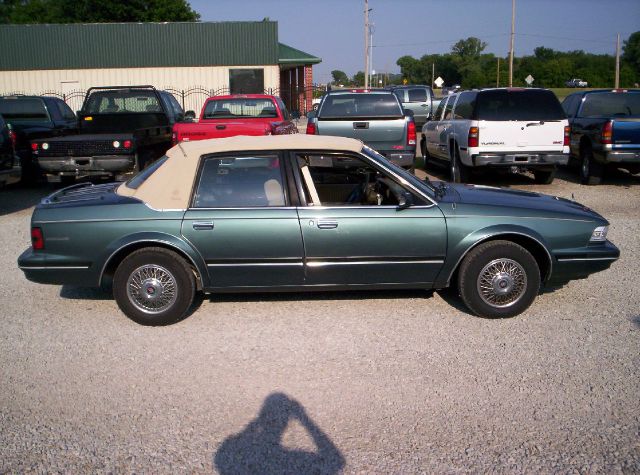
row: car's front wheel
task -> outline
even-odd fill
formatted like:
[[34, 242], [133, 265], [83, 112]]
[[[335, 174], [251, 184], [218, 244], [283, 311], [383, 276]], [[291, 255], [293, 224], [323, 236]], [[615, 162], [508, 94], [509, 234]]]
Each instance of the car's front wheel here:
[[466, 306], [474, 313], [480, 316], [490, 318], [505, 318], [518, 315], [529, 307], [539, 292], [540, 284], [540, 270], [534, 257], [524, 247], [509, 241], [498, 240], [482, 244], [472, 250], [463, 260], [458, 273], [458, 284], [461, 297]]
[[142, 325], [159, 326], [174, 323], [184, 317], [192, 304], [196, 288], [194, 275], [187, 263], [182, 258], [172, 251], [158, 247], [140, 249], [132, 253], [123, 260], [116, 270], [113, 282], [113, 291], [114, 297], [120, 308], [129, 318]]
[[604, 166], [593, 158], [593, 152], [590, 146], [584, 146], [581, 151], [581, 165], [580, 167], [581, 183], [588, 185], [599, 185], [602, 181], [604, 170]]

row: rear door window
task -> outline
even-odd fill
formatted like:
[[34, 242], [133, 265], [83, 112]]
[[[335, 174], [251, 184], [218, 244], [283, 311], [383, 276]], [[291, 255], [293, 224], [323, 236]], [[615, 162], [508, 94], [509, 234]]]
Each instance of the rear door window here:
[[496, 89], [478, 92], [475, 115], [474, 119], [492, 121], [561, 120], [567, 118], [557, 98], [553, 92], [541, 89], [523, 90]]
[[464, 92], [459, 95], [458, 100], [455, 106], [454, 113], [454, 119], [471, 119], [475, 102], [475, 98], [476, 94], [472, 92]]
[[443, 120], [448, 120], [452, 118], [452, 112], [456, 97], [454, 96], [450, 96], [445, 108]]
[[434, 116], [435, 120], [440, 120], [442, 117], [443, 110], [448, 98], [442, 98], [437, 108]]
[[426, 89], [424, 88], [410, 88], [412, 89], [408, 89], [408, 94], [409, 102], [426, 102], [427, 100], [427, 96]]

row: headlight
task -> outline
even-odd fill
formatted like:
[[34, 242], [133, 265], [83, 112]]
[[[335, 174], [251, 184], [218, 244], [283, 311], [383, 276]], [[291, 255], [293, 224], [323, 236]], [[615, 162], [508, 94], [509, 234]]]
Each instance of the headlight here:
[[609, 226], [601, 226], [596, 228], [595, 228], [590, 239], [590, 242], [599, 242], [606, 241]]

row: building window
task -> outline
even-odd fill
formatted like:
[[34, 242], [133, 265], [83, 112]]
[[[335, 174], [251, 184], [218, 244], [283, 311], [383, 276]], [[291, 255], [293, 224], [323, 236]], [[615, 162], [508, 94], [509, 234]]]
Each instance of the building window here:
[[229, 69], [229, 84], [230, 94], [260, 94], [264, 93], [264, 69]]

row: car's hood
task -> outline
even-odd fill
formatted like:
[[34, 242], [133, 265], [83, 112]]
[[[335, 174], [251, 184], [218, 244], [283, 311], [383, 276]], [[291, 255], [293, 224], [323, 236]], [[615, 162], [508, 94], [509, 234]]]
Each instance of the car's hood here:
[[563, 198], [533, 192], [500, 188], [480, 185], [462, 184], [449, 184], [450, 192], [452, 192], [451, 201], [469, 208], [476, 206], [481, 207], [486, 210], [486, 207], [502, 208], [512, 210], [511, 214], [524, 215], [546, 216], [551, 217], [561, 215], [578, 219], [588, 219], [605, 220], [598, 213], [579, 203]]

